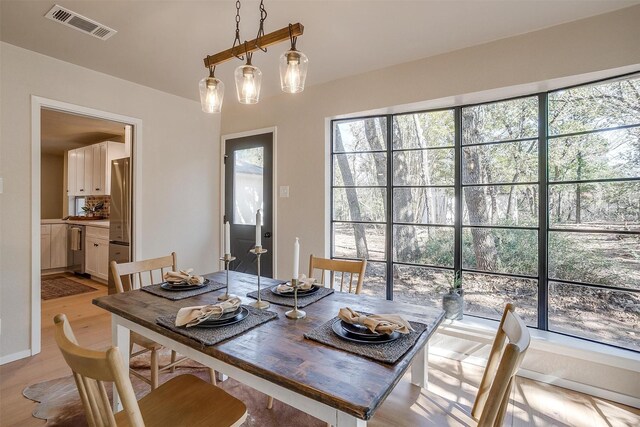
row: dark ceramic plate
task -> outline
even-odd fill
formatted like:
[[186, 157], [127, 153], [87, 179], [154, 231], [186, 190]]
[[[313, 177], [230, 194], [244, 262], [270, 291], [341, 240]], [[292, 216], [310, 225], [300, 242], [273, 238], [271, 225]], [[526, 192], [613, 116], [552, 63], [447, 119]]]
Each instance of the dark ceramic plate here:
[[[320, 287], [316, 285], [312, 285], [311, 289], [305, 290], [298, 290], [298, 297], [301, 297], [310, 295], [316, 293], [320, 288]], [[294, 292], [279, 293], [277, 290], [277, 286], [273, 286], [275, 287], [270, 288], [272, 293], [273, 293], [280, 296], [293, 298], [294, 296]]]
[[364, 339], [376, 339], [382, 336], [389, 335], [387, 334], [381, 334], [372, 332], [364, 326], [354, 324], [350, 324], [346, 322], [341, 320], [340, 323], [342, 328], [347, 332], [352, 335], [360, 337]]
[[222, 314], [222, 316], [218, 318], [211, 318], [206, 321], [206, 323], [223, 323], [228, 320], [233, 318], [240, 314], [241, 310], [242, 307], [238, 307], [235, 311]]
[[346, 340], [363, 344], [377, 344], [390, 342], [395, 340], [400, 337], [400, 333], [396, 331], [389, 335], [385, 334], [376, 336], [371, 338], [366, 338], [356, 335], [352, 334], [348, 331], [344, 330], [341, 324], [343, 322], [339, 321], [339, 320], [333, 323], [332, 328], [333, 332], [341, 338]]
[[201, 285], [189, 285], [173, 284], [168, 282], [164, 282], [161, 284], [161, 288], [168, 291], [180, 291], [193, 290], [201, 288], [205, 286], [210, 283], [210, 280], [205, 278], [204, 283]]
[[224, 314], [223, 316], [234, 314], [232, 316], [225, 319], [210, 319], [203, 322], [197, 325], [197, 327], [211, 328], [215, 328], [220, 327], [231, 325], [239, 322], [245, 319], [249, 315], [249, 311], [244, 307], [240, 307], [236, 312]]

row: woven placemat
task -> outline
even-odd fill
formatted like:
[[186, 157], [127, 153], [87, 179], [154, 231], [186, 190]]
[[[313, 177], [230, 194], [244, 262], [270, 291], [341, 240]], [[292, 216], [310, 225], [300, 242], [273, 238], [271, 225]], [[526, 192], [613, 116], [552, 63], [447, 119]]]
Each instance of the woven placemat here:
[[406, 335], [402, 335], [397, 339], [391, 342], [375, 344], [365, 343], [362, 344], [345, 340], [339, 337], [333, 332], [332, 327], [334, 322], [339, 321], [339, 317], [334, 318], [309, 332], [304, 337], [330, 346], [335, 348], [359, 355], [374, 360], [385, 363], [394, 364], [412, 347], [423, 332], [436, 326], [427, 325], [422, 323], [410, 321], [411, 326], [416, 330]]
[[142, 290], [161, 297], [171, 300], [176, 301], [221, 289], [226, 287], [226, 284], [213, 281], [209, 278], [210, 282], [206, 285], [198, 289], [179, 291], [169, 291], [161, 288], [161, 284], [155, 284], [141, 287]]
[[176, 315], [157, 317], [156, 323], [184, 336], [191, 338], [207, 346], [213, 345], [243, 333], [261, 324], [265, 323], [278, 317], [277, 313], [267, 310], [257, 309], [253, 307], [245, 305], [240, 305], [250, 311], [249, 314], [244, 320], [234, 324], [217, 328], [192, 327], [188, 328], [184, 326], [179, 327], [175, 326]]
[[[261, 299], [272, 303], [278, 305], [290, 307], [294, 307], [294, 297], [281, 296], [273, 293], [270, 289], [274, 287], [269, 287], [260, 291]], [[303, 308], [335, 292], [330, 288], [321, 287], [318, 291], [310, 295], [304, 296], [298, 296], [298, 308]], [[246, 296], [254, 299], [258, 298], [258, 291], [254, 291], [246, 294]]]

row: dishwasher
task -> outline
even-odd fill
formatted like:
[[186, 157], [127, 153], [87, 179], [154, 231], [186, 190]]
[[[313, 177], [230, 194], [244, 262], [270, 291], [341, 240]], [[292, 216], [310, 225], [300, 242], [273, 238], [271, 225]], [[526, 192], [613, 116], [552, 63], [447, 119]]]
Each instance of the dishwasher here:
[[81, 225], [69, 224], [67, 227], [68, 269], [76, 274], [85, 274], [85, 226]]

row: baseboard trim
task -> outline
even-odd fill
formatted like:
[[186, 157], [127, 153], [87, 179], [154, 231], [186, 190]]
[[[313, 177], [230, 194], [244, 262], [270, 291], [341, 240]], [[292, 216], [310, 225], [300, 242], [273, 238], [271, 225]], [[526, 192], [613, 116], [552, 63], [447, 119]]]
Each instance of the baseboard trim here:
[[30, 350], [24, 350], [19, 352], [18, 352], [0, 357], [0, 365], [2, 365], [21, 359], [29, 357], [32, 355]]
[[[544, 374], [524, 369], [520, 369], [518, 375], [526, 378], [586, 394], [636, 408], [640, 409], [640, 398], [627, 395], [585, 384], [580, 383], [562, 378], [552, 375]], [[454, 360], [463, 361], [479, 366], [486, 366], [486, 359], [476, 356], [466, 354], [430, 345], [428, 353]]]

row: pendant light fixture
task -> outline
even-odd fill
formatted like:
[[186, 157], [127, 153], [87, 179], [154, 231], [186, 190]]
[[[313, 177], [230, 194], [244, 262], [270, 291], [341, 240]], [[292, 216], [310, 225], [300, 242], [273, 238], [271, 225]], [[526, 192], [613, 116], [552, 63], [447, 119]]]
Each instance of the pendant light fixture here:
[[215, 77], [215, 66], [210, 67], [210, 73], [208, 77], [202, 79], [199, 84], [200, 95], [202, 110], [207, 113], [220, 113], [221, 111], [224, 94], [224, 84], [222, 81]]
[[306, 55], [296, 49], [296, 45], [297, 37], [292, 36], [292, 26], [290, 23], [289, 28], [289, 33], [291, 44], [291, 49], [282, 54], [280, 58], [280, 77], [282, 90], [287, 93], [298, 93], [303, 91], [304, 89], [308, 63], [308, 59]]
[[241, 43], [239, 30], [241, 5], [239, 0], [236, 0], [236, 24], [234, 41], [231, 48], [206, 57], [203, 62], [209, 70], [209, 76], [201, 80], [199, 85], [202, 108], [205, 113], [220, 113], [224, 92], [224, 83], [214, 76], [215, 66], [234, 58], [244, 61], [246, 55], [246, 63], [236, 68], [234, 75], [238, 100], [241, 104], [255, 104], [259, 101], [261, 85], [262, 73], [259, 68], [251, 64], [253, 52], [259, 49], [266, 53], [268, 46], [289, 40], [292, 47], [280, 57], [280, 74], [282, 91], [289, 93], [298, 93], [304, 90], [308, 61], [306, 55], [296, 49], [297, 37], [303, 34], [305, 28], [299, 23], [293, 24], [268, 34], [264, 34], [264, 25], [267, 15], [263, 0], [260, 3], [260, 16], [259, 29], [255, 39]]
[[261, 85], [262, 73], [259, 68], [252, 65], [251, 61], [253, 53], [246, 51], [246, 41], [245, 43], [245, 53], [247, 60], [246, 64], [236, 68], [235, 73], [235, 78], [238, 101], [242, 104], [254, 104], [258, 103], [259, 99]]

